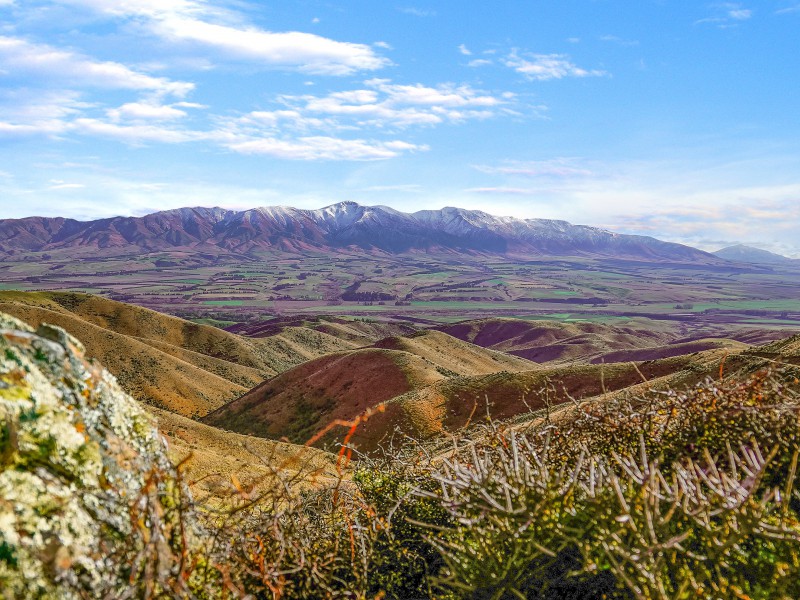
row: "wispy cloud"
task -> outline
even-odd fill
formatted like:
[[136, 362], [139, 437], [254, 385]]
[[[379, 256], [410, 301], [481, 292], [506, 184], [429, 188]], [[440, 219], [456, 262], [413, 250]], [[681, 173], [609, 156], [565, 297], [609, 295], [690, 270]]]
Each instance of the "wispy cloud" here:
[[538, 178], [545, 177], [565, 179], [570, 178], [583, 178], [593, 176], [594, 172], [582, 163], [579, 159], [569, 158], [557, 158], [543, 161], [513, 161], [500, 165], [476, 165], [472, 168], [485, 173], [510, 176], [517, 176], [529, 178]]
[[359, 139], [347, 139], [319, 136], [284, 139], [265, 137], [243, 141], [234, 141], [227, 144], [228, 148], [238, 153], [263, 155], [292, 160], [349, 160], [353, 161], [382, 160], [396, 157], [402, 153], [414, 151], [426, 151], [428, 147], [397, 140], [388, 142]]
[[636, 40], [630, 40], [619, 37], [615, 35], [603, 35], [599, 37], [600, 42], [601, 41], [614, 44], [621, 46], [628, 47], [638, 46], [640, 41]]
[[470, 188], [463, 190], [466, 193], [474, 194], [493, 195], [531, 196], [536, 195], [539, 190], [528, 188], [524, 188], [501, 186], [489, 186], [487, 187], [480, 187]]
[[800, 4], [795, 4], [795, 5], [784, 7], [786, 8], [779, 9], [775, 11], [775, 14], [779, 14], [779, 15], [783, 14], [800, 13]]
[[107, 114], [112, 121], [117, 122], [126, 120], [137, 121], [168, 121], [181, 119], [187, 116], [187, 112], [182, 108], [202, 108], [202, 105], [191, 103], [184, 103], [162, 104], [159, 102], [151, 100], [152, 101], [143, 101], [126, 103], [116, 108], [107, 110]]
[[427, 9], [423, 9], [416, 7], [400, 7], [396, 9], [403, 13], [411, 15], [417, 17], [433, 17], [437, 15], [436, 10]]
[[125, 0], [58, 0], [62, 3], [89, 9], [107, 17], [132, 20], [145, 27], [153, 34], [173, 43], [192, 44], [216, 50], [223, 56], [248, 61], [267, 67], [293, 69], [311, 74], [334, 75], [348, 75], [358, 71], [379, 69], [390, 64], [389, 60], [376, 54], [368, 44], [335, 41], [315, 34], [295, 31], [272, 32], [248, 24], [240, 14], [214, 6], [201, 0]]
[[520, 55], [519, 51], [515, 50], [504, 60], [504, 64], [529, 79], [543, 81], [573, 77], [590, 77], [607, 75], [603, 70], [586, 69], [579, 67], [573, 63], [567, 55], [561, 54], [527, 54]]
[[161, 77], [155, 77], [132, 69], [118, 62], [101, 61], [70, 51], [58, 49], [48, 45], [32, 43], [20, 38], [5, 36], [0, 36], [0, 69], [13, 76], [22, 76], [29, 77], [33, 74], [46, 78], [47, 83], [61, 82], [72, 87], [91, 87], [145, 91], [178, 96], [184, 96], [194, 89], [194, 83], [175, 81]]
[[696, 21], [694, 25], [703, 24], [711, 24], [721, 28], [727, 28], [734, 27], [740, 23], [751, 19], [753, 15], [753, 10], [749, 9], [738, 3], [725, 2], [712, 5], [713, 13], [711, 16]]
[[85, 184], [79, 183], [72, 183], [59, 180], [51, 180], [51, 184], [46, 188], [49, 190], [66, 190], [83, 189], [86, 187]]
[[418, 194], [423, 192], [424, 190], [423, 186], [419, 184], [397, 184], [395, 185], [378, 185], [365, 187], [357, 190], [363, 192], [398, 192]]

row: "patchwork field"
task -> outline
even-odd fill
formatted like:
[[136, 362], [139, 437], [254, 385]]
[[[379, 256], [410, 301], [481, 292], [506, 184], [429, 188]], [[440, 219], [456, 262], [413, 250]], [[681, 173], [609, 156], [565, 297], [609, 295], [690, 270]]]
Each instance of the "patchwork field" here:
[[138, 255], [105, 253], [100, 257], [83, 249], [45, 253], [33, 252], [4, 256], [0, 263], [0, 288], [11, 290], [65, 290], [92, 293], [186, 318], [227, 324], [280, 315], [344, 315], [422, 323], [446, 323], [489, 315], [567, 321], [629, 322], [636, 319], [661, 320], [709, 325], [748, 324], [755, 326], [785, 327], [800, 324], [800, 268], [791, 262], [769, 266], [720, 261], [716, 264], [647, 262], [609, 258], [518, 258], [493, 255], [447, 254], [317, 253], [257, 252], [246, 255], [155, 251]]

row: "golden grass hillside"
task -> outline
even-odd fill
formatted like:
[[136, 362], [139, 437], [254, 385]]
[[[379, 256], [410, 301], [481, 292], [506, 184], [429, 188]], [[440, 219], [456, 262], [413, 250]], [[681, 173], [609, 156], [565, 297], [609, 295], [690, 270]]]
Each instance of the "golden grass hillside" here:
[[335, 466], [336, 460], [334, 456], [315, 448], [224, 431], [164, 410], [151, 408], [149, 412], [155, 416], [159, 429], [168, 442], [169, 456], [177, 464], [183, 464], [185, 480], [199, 500], [207, 498], [225, 498], [236, 492], [237, 485], [244, 489], [261, 488], [275, 485], [276, 480], [292, 480], [293, 476], [302, 474], [302, 481], [297, 481], [297, 488], [309, 488], [334, 481], [338, 476]]
[[88, 356], [99, 359], [118, 379], [123, 388], [138, 400], [186, 416], [203, 415], [251, 389], [265, 379], [305, 361], [334, 351], [353, 347], [352, 343], [312, 330], [294, 328], [264, 340], [249, 339], [209, 326], [196, 324], [139, 307], [86, 294], [51, 292], [0, 292], [0, 310], [19, 318], [35, 327], [44, 322], [62, 327], [85, 344]]
[[422, 357], [452, 375], [479, 375], [493, 373], [499, 371], [521, 371], [539, 368], [537, 364], [527, 360], [500, 352], [483, 348], [438, 331], [421, 331], [413, 335], [402, 337], [390, 337], [377, 342], [373, 347], [404, 351]]
[[240, 323], [227, 327], [226, 330], [246, 337], [265, 338], [279, 335], [288, 328], [299, 327], [312, 330], [329, 335], [337, 339], [352, 342], [358, 346], [367, 346], [387, 337], [408, 335], [413, 333], [417, 330], [414, 326], [401, 322], [386, 322], [342, 317], [329, 315], [321, 316], [307, 316], [302, 316], [277, 317], [259, 321]]

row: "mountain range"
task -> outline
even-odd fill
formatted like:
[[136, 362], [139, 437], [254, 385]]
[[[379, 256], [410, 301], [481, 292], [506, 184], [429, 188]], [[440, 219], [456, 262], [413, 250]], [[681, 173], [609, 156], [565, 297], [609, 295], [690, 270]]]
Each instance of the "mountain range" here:
[[644, 260], [715, 263], [719, 258], [691, 247], [662, 241], [650, 237], [619, 234], [599, 228], [571, 224], [565, 221], [494, 216], [484, 212], [450, 207], [406, 213], [384, 206], [363, 206], [347, 200], [315, 211], [279, 206], [236, 211], [219, 208], [184, 208], [159, 212], [140, 217], [115, 217], [91, 221], [38, 217], [0, 220], [0, 253], [11, 254], [28, 251], [42, 252], [83, 247], [124, 251], [159, 251], [179, 249], [217, 253], [221, 251], [246, 254], [270, 249], [292, 252], [316, 251], [331, 252], [352, 250], [394, 254], [409, 252], [454, 252], [504, 254], [519, 256], [584, 256], [617, 257]]
[[771, 252], [765, 250], [744, 245], [740, 244], [716, 250], [713, 254], [726, 260], [740, 262], [759, 264], [773, 264], [784, 265], [794, 263], [793, 259]]

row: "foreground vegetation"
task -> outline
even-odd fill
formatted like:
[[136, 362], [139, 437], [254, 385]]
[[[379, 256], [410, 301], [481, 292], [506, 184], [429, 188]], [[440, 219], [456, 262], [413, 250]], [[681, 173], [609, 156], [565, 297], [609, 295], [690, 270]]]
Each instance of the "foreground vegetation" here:
[[[0, 503], [0, 589], [8, 598], [344, 598], [535, 599], [800, 598], [800, 497], [795, 484], [800, 453], [800, 384], [791, 365], [737, 380], [707, 381], [687, 391], [654, 391], [573, 405], [514, 425], [484, 421], [438, 448], [405, 441], [401, 449], [388, 449], [385, 458], [351, 460], [345, 448], [336, 461], [339, 478], [319, 478], [319, 467], [264, 458], [268, 471], [261, 481], [245, 485], [229, 476], [227, 496], [189, 496], [182, 470], [167, 463], [151, 424], [107, 374], [83, 361], [78, 343], [54, 327], [34, 332], [11, 319], [3, 324], [4, 361], [1, 376], [0, 484], [8, 486]], [[21, 479], [37, 479], [36, 494], [11, 496]], [[48, 380], [60, 392], [45, 395]]]

